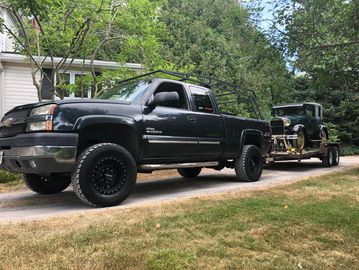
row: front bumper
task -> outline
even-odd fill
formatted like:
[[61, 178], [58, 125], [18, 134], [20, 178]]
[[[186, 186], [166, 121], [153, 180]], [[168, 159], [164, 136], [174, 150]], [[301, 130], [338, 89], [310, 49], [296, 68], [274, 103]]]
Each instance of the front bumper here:
[[0, 138], [0, 168], [11, 172], [20, 173], [46, 174], [53, 173], [68, 173], [72, 171], [74, 167], [77, 151], [78, 134], [58, 133], [33, 133], [31, 134], [23, 134], [9, 138]]

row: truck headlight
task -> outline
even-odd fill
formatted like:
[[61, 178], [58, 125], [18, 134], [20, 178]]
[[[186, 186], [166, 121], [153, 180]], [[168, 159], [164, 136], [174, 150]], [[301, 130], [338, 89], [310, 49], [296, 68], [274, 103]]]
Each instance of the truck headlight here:
[[57, 105], [55, 104], [49, 104], [51, 105], [46, 105], [38, 107], [35, 108], [31, 110], [30, 115], [30, 116], [47, 115], [53, 115], [55, 109]]
[[287, 118], [283, 118], [283, 124], [285, 127], [289, 127], [291, 124], [291, 120]]
[[49, 104], [51, 105], [46, 105], [35, 108], [30, 112], [30, 118], [36, 118], [31, 120], [27, 125], [26, 131], [30, 132], [43, 131], [49, 131], [53, 130], [53, 115], [55, 110], [57, 106], [56, 104]]

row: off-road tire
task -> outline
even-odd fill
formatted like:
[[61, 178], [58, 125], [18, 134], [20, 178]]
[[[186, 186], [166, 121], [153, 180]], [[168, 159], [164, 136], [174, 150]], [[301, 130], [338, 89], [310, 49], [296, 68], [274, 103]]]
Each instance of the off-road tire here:
[[197, 177], [200, 173], [202, 169], [203, 168], [179, 168], [181, 169], [177, 169], [178, 173], [185, 178], [193, 178]]
[[327, 155], [322, 158], [322, 165], [325, 167], [331, 167], [335, 164], [333, 164], [334, 160], [334, 153], [332, 148], [329, 148], [328, 151]]
[[258, 181], [261, 176], [263, 168], [263, 159], [260, 150], [254, 145], [244, 145], [242, 151], [241, 156], [235, 160], [235, 167], [234, 167], [236, 175], [239, 181], [247, 182], [251, 182]]
[[71, 178], [69, 175], [59, 174], [52, 174], [48, 176], [44, 176], [33, 174], [23, 174], [23, 179], [27, 187], [34, 192], [40, 194], [46, 195], [59, 193], [66, 189], [70, 184], [71, 182]]
[[137, 172], [136, 162], [130, 153], [124, 148], [116, 144], [108, 143], [101, 143], [88, 147], [77, 159], [76, 166], [72, 176], [72, 186], [77, 196], [85, 203], [93, 206], [102, 207], [108, 207], [120, 204], [123, 201], [129, 196], [136, 182]]

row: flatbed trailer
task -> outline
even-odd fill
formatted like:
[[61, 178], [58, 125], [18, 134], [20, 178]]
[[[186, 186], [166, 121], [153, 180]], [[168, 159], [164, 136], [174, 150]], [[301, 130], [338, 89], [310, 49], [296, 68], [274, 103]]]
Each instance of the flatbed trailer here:
[[327, 167], [336, 166], [340, 163], [340, 143], [323, 142], [319, 144], [319, 148], [298, 150], [294, 149], [295, 150], [289, 149], [280, 149], [273, 147], [268, 156], [267, 161], [269, 163], [273, 163], [277, 161], [296, 160], [299, 162], [313, 158], [319, 158], [322, 162], [323, 166]]

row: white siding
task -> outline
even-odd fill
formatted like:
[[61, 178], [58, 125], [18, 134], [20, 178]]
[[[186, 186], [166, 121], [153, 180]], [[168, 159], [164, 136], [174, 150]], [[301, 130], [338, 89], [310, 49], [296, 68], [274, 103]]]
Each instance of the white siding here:
[[[14, 43], [12, 39], [10, 39], [9, 35], [5, 33], [0, 35], [0, 43], [1, 47], [0, 48], [1, 51], [12, 52], [15, 50], [14, 47]], [[2, 10], [1, 15], [3, 18], [5, 23], [11, 30], [17, 32], [14, 22], [10, 16], [7, 11]]]
[[31, 76], [31, 69], [28, 67], [18, 66], [6, 64], [4, 67], [4, 77], [3, 89], [0, 89], [2, 93], [3, 100], [2, 101], [1, 111], [2, 115], [14, 107], [17, 106], [29, 103], [33, 103], [38, 101], [36, 88], [33, 84]]

